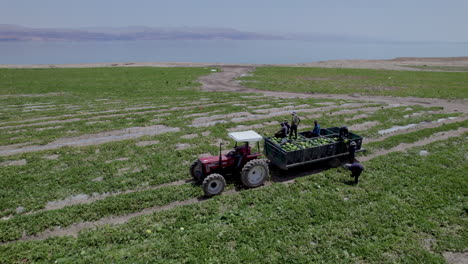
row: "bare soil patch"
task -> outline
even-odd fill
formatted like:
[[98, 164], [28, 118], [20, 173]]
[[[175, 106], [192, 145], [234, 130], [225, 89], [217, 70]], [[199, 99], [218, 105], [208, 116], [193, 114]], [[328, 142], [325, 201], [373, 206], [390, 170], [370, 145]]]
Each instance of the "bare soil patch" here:
[[135, 145], [138, 146], [145, 146], [158, 144], [159, 142], [158, 140], [154, 140], [152, 141], [141, 141], [136, 143]]
[[46, 130], [59, 129], [64, 127], [62, 126], [54, 126], [52, 127], [46, 127], [36, 128], [37, 131], [42, 131]]
[[43, 156], [44, 159], [53, 160], [57, 160], [59, 157], [59, 155], [55, 154], [51, 154], [53, 155], [47, 155]]
[[178, 143], [180, 144], [176, 144], [176, 150], [182, 150], [187, 149], [191, 147], [191, 145], [186, 143]]
[[5, 161], [0, 163], [0, 166], [5, 166], [3, 167], [10, 166], [22, 166], [27, 164], [27, 161], [24, 159], [20, 159], [22, 160], [17, 160]]
[[181, 136], [182, 139], [189, 139], [198, 137], [198, 134], [189, 134]]
[[463, 251], [465, 252], [445, 252], [442, 254], [446, 261], [450, 264], [468, 264], [468, 251]]
[[105, 164], [107, 164], [118, 161], [126, 161], [130, 159], [127, 157], [121, 157], [123, 158], [118, 158], [113, 160], [109, 160], [105, 161]]
[[[63, 96], [67, 94], [68, 93], [45, 93], [43, 94], [16, 94], [0, 95], [0, 98], [6, 98], [23, 97], [42, 97], [59, 96]], [[0, 68], [2, 68], [1, 65]]]
[[356, 124], [349, 127], [350, 130], [355, 131], [360, 131], [369, 129], [381, 123], [377, 121], [369, 121], [360, 124]]

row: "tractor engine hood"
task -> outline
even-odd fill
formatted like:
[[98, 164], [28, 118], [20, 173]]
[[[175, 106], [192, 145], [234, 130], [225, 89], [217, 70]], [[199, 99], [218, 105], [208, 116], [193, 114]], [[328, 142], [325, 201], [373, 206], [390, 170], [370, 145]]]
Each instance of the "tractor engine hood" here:
[[[219, 156], [212, 156], [210, 157], [206, 157], [198, 159], [204, 164], [217, 163], [219, 162]], [[227, 162], [228, 159], [229, 158], [224, 155], [222, 155], [221, 157], [222, 159], [222, 163]]]

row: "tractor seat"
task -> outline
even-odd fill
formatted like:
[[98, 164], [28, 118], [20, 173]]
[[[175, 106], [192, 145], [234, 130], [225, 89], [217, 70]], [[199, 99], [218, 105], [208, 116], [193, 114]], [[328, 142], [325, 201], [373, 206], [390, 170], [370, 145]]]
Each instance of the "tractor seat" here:
[[242, 155], [245, 155], [250, 154], [250, 148], [251, 150], [250, 146], [247, 147], [244, 145], [240, 146], [239, 146], [235, 148], [235, 153], [242, 153]]

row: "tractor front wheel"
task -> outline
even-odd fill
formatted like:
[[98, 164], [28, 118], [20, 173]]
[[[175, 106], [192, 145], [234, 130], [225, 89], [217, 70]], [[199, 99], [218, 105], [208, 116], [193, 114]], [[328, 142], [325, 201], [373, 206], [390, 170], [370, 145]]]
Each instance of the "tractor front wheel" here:
[[269, 174], [269, 170], [268, 165], [266, 161], [262, 159], [256, 159], [248, 162], [243, 168], [241, 174], [241, 180], [242, 182], [245, 186], [253, 188], [253, 187], [257, 187], [263, 184], [266, 179], [267, 179]]
[[223, 176], [219, 174], [211, 174], [204, 179], [202, 184], [205, 195], [209, 197], [222, 193], [226, 185], [226, 184], [225, 180]]
[[190, 173], [193, 179], [196, 183], [199, 183], [201, 180], [201, 176], [202, 176], [200, 171], [199, 171], [201, 166], [199, 166], [199, 160], [197, 159], [191, 164], [190, 169]]

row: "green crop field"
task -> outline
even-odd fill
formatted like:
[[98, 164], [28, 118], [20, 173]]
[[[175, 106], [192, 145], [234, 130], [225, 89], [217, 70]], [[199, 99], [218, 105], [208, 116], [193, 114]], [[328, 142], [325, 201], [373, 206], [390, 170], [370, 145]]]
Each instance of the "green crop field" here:
[[[0, 259], [0, 263], [346, 263], [444, 263], [447, 252], [463, 252], [468, 248], [466, 182], [468, 138], [466, 115], [463, 111], [449, 111], [440, 106], [417, 104], [404, 105], [354, 100], [270, 97], [259, 94], [208, 92], [202, 90], [197, 78], [215, 72], [213, 68], [136, 68], [41, 69], [0, 69]], [[317, 119], [323, 128], [345, 124], [354, 132], [365, 137], [363, 146], [369, 150], [358, 157], [366, 168], [358, 185], [353, 185], [347, 170], [305, 166], [286, 172], [272, 168], [273, 175], [294, 181], [271, 181], [260, 188], [246, 189], [237, 180], [229, 178], [226, 193], [209, 199], [205, 198], [201, 187], [190, 180], [189, 165], [200, 155], [219, 155], [219, 143], [225, 151], [235, 146], [226, 133], [252, 129], [264, 136], [273, 136], [282, 121], [290, 118], [293, 110], [303, 119], [298, 131], [310, 130]], [[257, 68], [253, 77], [242, 77], [250, 85], [260, 85], [262, 89], [303, 92], [305, 81], [297, 76], [310, 76], [313, 72], [343, 76], [369, 75], [369, 81], [385, 75], [385, 71], [349, 70], [303, 68]], [[466, 84], [466, 78], [455, 73], [443, 73], [448, 89], [442, 89], [439, 97], [466, 98], [466, 92], [456, 85]], [[423, 84], [397, 71], [399, 85], [413, 87], [434, 84], [435, 76]], [[353, 81], [365, 79], [347, 77], [348, 91], [363, 92]], [[282, 88], [271, 79], [274, 72], [286, 77]], [[418, 96], [427, 89], [436, 97], [435, 87], [412, 91]], [[406, 146], [397, 152], [385, 153], [400, 146]], [[396, 128], [397, 133], [381, 132]], [[410, 131], [397, 129], [410, 126]]]
[[365, 69], [338, 69], [294, 67], [262, 67], [256, 69], [252, 76], [246, 76], [239, 78], [248, 87], [267, 90], [313, 93], [353, 94], [356, 93], [374, 95], [411, 96], [418, 97], [441, 98], [468, 98], [468, 75], [464, 72], [438, 72], [416, 71], [377, 70]]

